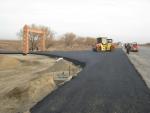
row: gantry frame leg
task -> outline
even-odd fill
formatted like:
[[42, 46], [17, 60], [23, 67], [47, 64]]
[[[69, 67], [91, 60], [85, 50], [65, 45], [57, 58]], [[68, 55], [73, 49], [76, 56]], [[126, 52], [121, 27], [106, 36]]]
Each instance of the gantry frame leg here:
[[41, 30], [36, 29], [32, 29], [28, 27], [30, 26], [25, 25], [23, 29], [23, 54], [28, 54], [29, 52], [29, 37], [30, 39], [29, 35], [30, 31], [31, 33], [35, 33], [39, 34], [40, 37], [39, 42], [39, 50], [41, 51], [45, 51], [45, 32]]

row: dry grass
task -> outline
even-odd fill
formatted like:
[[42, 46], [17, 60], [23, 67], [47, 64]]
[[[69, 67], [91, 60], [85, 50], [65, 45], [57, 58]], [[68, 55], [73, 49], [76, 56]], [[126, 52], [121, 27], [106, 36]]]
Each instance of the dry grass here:
[[[72, 42], [72, 45], [66, 45], [66, 42], [60, 39], [61, 40], [53, 40], [53, 44], [51, 41], [50, 45], [47, 41], [46, 43], [47, 51], [55, 51], [53, 50], [62, 51], [67, 51], [82, 50], [88, 50], [92, 48], [92, 44], [94, 44], [94, 41], [84, 39], [80, 40], [79, 39]], [[21, 51], [22, 49], [22, 45], [21, 41], [17, 40], [13, 41], [15, 40], [0, 40], [0, 50], [16, 51]]]
[[0, 40], [0, 50], [7, 50], [12, 51], [17, 50], [15, 51], [21, 50], [21, 41], [17, 40]]

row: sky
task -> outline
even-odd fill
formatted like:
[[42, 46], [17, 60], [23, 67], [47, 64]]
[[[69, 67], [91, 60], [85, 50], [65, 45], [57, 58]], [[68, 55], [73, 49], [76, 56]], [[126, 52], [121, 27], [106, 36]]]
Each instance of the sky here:
[[80, 36], [90, 36], [94, 37], [105, 36], [114, 39], [115, 41], [132, 42], [137, 42], [141, 43], [150, 42], [150, 0], [0, 0], [0, 39], [18, 39], [16, 33], [26, 24], [30, 25], [33, 24], [40, 25], [44, 25], [51, 28], [55, 32], [57, 36], [61, 35], [67, 32], [72, 32]]

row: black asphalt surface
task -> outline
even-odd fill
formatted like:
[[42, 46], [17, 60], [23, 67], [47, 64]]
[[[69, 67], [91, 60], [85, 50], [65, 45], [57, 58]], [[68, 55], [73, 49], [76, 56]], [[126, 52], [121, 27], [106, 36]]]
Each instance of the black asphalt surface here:
[[90, 51], [70, 52], [53, 52], [47, 53], [49, 52], [41, 53], [47, 55], [51, 54], [77, 60], [78, 61], [86, 63], [86, 65], [83, 70], [78, 74], [80, 75], [69, 82], [62, 86], [51, 94], [49, 95], [31, 109], [31, 113], [150, 113], [150, 90], [146, 86], [144, 82], [139, 74], [130, 62], [125, 54], [120, 48], [115, 51], [110, 53], [109, 52], [105, 53], [98, 53]]
[[102, 53], [98, 53], [90, 51], [66, 52], [43, 52], [38, 54], [53, 55], [60, 56], [79, 61], [86, 64], [86, 65], [76, 78], [75, 78], [59, 88], [55, 91], [50, 94], [41, 101], [31, 109], [31, 113], [150, 113], [150, 91], [147, 87], [139, 74], [130, 62], [125, 54], [120, 48], [110, 53], [108, 52]]

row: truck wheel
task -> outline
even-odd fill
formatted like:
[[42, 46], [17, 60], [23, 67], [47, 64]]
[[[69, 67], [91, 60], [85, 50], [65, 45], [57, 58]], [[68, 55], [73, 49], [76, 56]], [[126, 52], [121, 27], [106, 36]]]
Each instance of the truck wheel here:
[[96, 49], [95, 48], [91, 49], [95, 52], [96, 52]]

